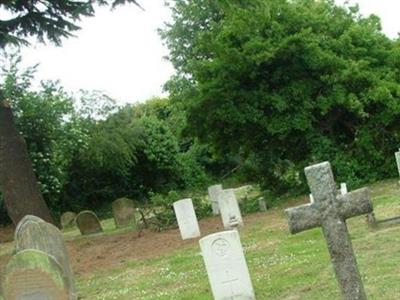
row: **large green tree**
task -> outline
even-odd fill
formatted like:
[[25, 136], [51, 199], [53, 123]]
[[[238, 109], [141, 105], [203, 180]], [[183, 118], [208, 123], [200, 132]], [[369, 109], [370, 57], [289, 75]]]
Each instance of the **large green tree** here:
[[221, 151], [236, 153], [244, 157], [251, 157], [258, 169], [258, 178], [270, 186], [286, 188], [301, 185], [300, 171], [305, 165], [322, 160], [331, 160], [340, 174], [349, 176], [353, 182], [359, 179], [364, 181], [394, 174], [393, 152], [400, 144], [400, 111], [399, 44], [385, 36], [381, 31], [380, 20], [375, 16], [361, 17], [356, 7], [337, 7], [332, 0], [286, 0], [222, 1], [200, 0], [176, 0], [172, 6], [173, 20], [161, 33], [170, 50], [170, 59], [179, 73], [167, 85], [173, 101], [186, 102], [188, 113], [188, 123], [199, 137], [216, 145]]
[[[77, 23], [81, 17], [94, 15], [94, 5], [111, 5], [112, 7], [129, 2], [137, 4], [136, 0], [117, 0], [111, 1], [103, 0], [93, 1], [89, 0], [81, 1], [37, 1], [21, 1], [8, 0], [0, 2], [0, 8], [5, 12], [0, 19], [0, 51], [8, 45], [28, 45], [27, 37], [37, 37], [40, 42], [48, 41], [60, 45], [63, 38], [69, 37], [75, 31], [79, 29]], [[16, 225], [22, 217], [28, 214], [36, 215], [48, 221], [53, 222], [50, 212], [40, 192], [36, 177], [26, 147], [26, 143], [16, 127], [10, 102], [1, 87], [0, 92], [0, 184], [9, 216]]]

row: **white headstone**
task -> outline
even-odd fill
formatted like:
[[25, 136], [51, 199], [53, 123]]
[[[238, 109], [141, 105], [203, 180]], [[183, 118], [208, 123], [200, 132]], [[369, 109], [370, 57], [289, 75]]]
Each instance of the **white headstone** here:
[[248, 269], [240, 240], [239, 233], [235, 230], [221, 232], [206, 236], [199, 241], [213, 295], [215, 300], [228, 300], [232, 299], [245, 300], [255, 300], [255, 297]]
[[185, 199], [175, 202], [173, 205], [178, 224], [180, 230], [181, 236], [183, 240], [188, 239], [199, 237], [201, 235], [197, 219], [193, 205], [192, 199], [188, 198], [189, 199]]
[[223, 189], [221, 184], [216, 184], [218, 185], [215, 185], [208, 187], [208, 193], [210, 201], [212, 207], [212, 211], [213, 215], [219, 215], [220, 212], [218, 204], [218, 197], [219, 193], [221, 193]]
[[314, 198], [312, 194], [310, 192], [309, 196], [310, 200], [310, 203], [314, 203]]
[[341, 195], [346, 195], [348, 192], [346, 183], [341, 183], [340, 186], [340, 191]]
[[399, 151], [395, 153], [396, 160], [397, 164], [398, 171], [399, 173], [399, 177], [400, 175], [400, 148]]
[[225, 229], [229, 230], [235, 228], [239, 226], [243, 226], [243, 222], [239, 206], [233, 189], [226, 189], [219, 193], [218, 198], [218, 203], [223, 223]]

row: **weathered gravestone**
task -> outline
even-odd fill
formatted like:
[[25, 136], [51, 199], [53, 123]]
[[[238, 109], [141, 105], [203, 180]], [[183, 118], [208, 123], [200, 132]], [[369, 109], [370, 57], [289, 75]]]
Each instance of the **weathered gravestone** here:
[[227, 189], [221, 191], [218, 196], [218, 203], [223, 223], [225, 229], [229, 230], [235, 228], [239, 226], [243, 226], [243, 222], [239, 206], [233, 189]]
[[363, 214], [371, 213], [373, 209], [370, 199], [368, 189], [364, 188], [351, 192], [346, 195], [338, 195], [331, 167], [329, 161], [305, 168], [305, 172], [309, 186], [315, 202], [286, 210], [288, 216], [289, 230], [293, 234], [313, 228], [321, 226], [327, 243], [335, 273], [337, 279], [340, 287], [343, 298], [347, 300], [366, 299], [366, 296], [347, 228], [346, 219]]
[[209, 235], [203, 238], [199, 241], [201, 250], [206, 268], [213, 295], [215, 300], [227, 300], [231, 299], [246, 300], [254, 300], [255, 297], [248, 269], [240, 240], [239, 234], [236, 230], [232, 230]]
[[86, 235], [90, 234], [99, 233], [103, 231], [103, 230], [99, 221], [95, 213], [87, 210], [88, 211], [83, 211], [78, 214], [76, 218], [76, 223], [82, 235]]
[[127, 198], [122, 198], [115, 200], [112, 204], [113, 217], [114, 217], [115, 224], [117, 228], [123, 228], [121, 227], [132, 226], [135, 230], [136, 228], [135, 207], [133, 201]]
[[68, 283], [64, 275], [61, 267], [53, 257], [41, 251], [32, 249], [28, 249], [20, 252], [13, 256], [6, 268], [4, 276], [3, 288], [5, 299], [10, 300], [66, 300], [70, 299], [68, 293]]
[[76, 213], [72, 212], [66, 212], [62, 214], [60, 219], [61, 227], [62, 229], [66, 229], [74, 226], [75, 224]]
[[267, 203], [263, 197], [261, 197], [258, 199], [259, 209], [262, 212], [266, 212], [268, 210], [268, 206]]
[[188, 239], [199, 237], [201, 235], [197, 219], [193, 205], [192, 199], [188, 198], [189, 199], [185, 199], [175, 202], [173, 205], [181, 236], [183, 240]]
[[212, 211], [213, 215], [219, 215], [220, 212], [218, 204], [218, 196], [222, 191], [223, 190], [221, 184], [216, 184], [218, 185], [215, 185], [208, 187], [208, 193], [210, 201], [212, 207]]
[[346, 195], [348, 193], [347, 184], [345, 183], [341, 183], [340, 185], [340, 189], [341, 195]]
[[44, 221], [37, 217], [28, 215], [23, 218], [18, 225], [16, 230], [14, 239], [15, 243], [15, 249], [16, 253], [26, 250], [31, 249], [39, 250], [49, 255], [55, 259], [62, 269], [67, 285], [70, 300], [77, 299], [73, 275], [70, 265], [68, 254], [61, 231], [53, 225]]

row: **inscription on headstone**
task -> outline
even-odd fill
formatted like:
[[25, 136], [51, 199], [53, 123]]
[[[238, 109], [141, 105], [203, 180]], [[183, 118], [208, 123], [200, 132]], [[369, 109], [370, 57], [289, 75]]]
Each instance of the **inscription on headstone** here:
[[220, 211], [219, 212], [218, 197], [219, 193], [223, 191], [222, 186], [221, 184], [216, 184], [218, 185], [215, 185], [208, 187], [208, 193], [210, 201], [212, 207], [212, 211], [213, 215], [219, 215]]
[[188, 239], [199, 237], [201, 235], [196, 215], [195, 211], [193, 206], [192, 199], [188, 198], [189, 199], [185, 199], [175, 202], [173, 205], [181, 236], [183, 240]]
[[241, 300], [255, 300], [255, 297], [248, 269], [240, 240], [239, 234], [236, 230], [232, 230], [213, 234], [205, 237], [200, 240], [200, 245], [209, 280], [214, 298], [216, 300], [240, 299]]
[[233, 229], [239, 226], [243, 226], [243, 222], [239, 206], [233, 189], [226, 189], [219, 193], [218, 202], [221, 215], [224, 227], [224, 228], [228, 230]]
[[300, 232], [309, 229], [321, 226], [326, 240], [334, 269], [341, 291], [343, 299], [350, 300], [358, 299], [362, 300], [366, 299], [366, 296], [349, 235], [346, 223], [346, 219], [363, 214], [371, 213], [373, 209], [370, 199], [368, 189], [365, 188], [351, 192], [345, 195], [337, 195], [336, 186], [329, 161], [305, 168], [306, 178], [315, 202], [286, 210], [288, 217], [289, 229], [292, 234]]

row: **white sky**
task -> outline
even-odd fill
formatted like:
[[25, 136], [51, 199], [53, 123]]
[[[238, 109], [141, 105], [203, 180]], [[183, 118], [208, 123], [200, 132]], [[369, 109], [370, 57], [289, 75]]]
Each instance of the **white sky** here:
[[[143, 11], [132, 5], [125, 5], [111, 12], [108, 8], [98, 9], [95, 17], [84, 19], [81, 23], [82, 30], [76, 33], [77, 37], [65, 40], [62, 47], [57, 47], [50, 45], [34, 45], [28, 48], [24, 48], [22, 52], [24, 64], [29, 66], [40, 62], [39, 71], [37, 75], [37, 79], [60, 79], [63, 86], [70, 91], [76, 91], [80, 89], [95, 90], [95, 89], [104, 91], [120, 103], [142, 101], [154, 96], [162, 94], [162, 85], [174, 72], [171, 64], [162, 58], [168, 53], [157, 33], [156, 29], [162, 27], [164, 22], [170, 19], [170, 12], [163, 4], [164, 0], [138, 0], [147, 11]], [[375, 14], [381, 18], [384, 32], [390, 37], [395, 38], [400, 30], [400, 18], [398, 14], [400, 10], [400, 0], [349, 0], [350, 4], [359, 3], [361, 11], [364, 15]], [[335, 0], [339, 4], [343, 4], [346, 0]]]

